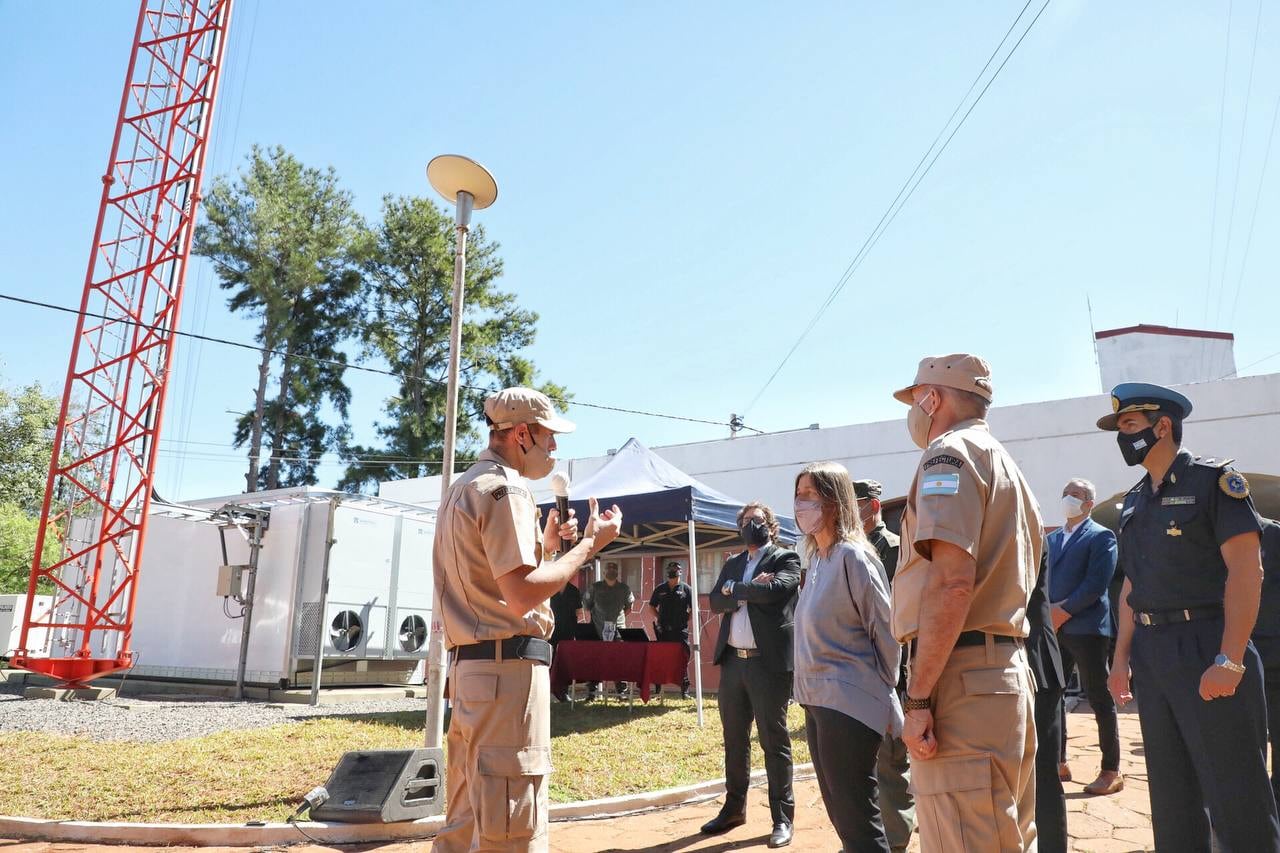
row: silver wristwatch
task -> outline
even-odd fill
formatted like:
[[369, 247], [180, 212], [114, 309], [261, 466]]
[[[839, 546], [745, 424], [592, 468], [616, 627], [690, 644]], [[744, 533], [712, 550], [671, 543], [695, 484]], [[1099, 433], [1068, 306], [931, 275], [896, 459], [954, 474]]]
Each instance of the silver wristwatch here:
[[1225, 669], [1234, 673], [1241, 674], [1245, 673], [1245, 668], [1244, 664], [1233, 662], [1227, 655], [1219, 653], [1214, 660], [1214, 665]]

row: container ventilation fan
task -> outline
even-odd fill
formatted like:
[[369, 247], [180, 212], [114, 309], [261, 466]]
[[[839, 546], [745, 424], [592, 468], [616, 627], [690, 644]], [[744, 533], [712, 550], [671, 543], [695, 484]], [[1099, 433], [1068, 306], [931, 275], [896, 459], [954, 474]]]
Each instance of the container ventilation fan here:
[[352, 610], [345, 610], [336, 615], [332, 621], [329, 632], [331, 644], [338, 652], [350, 652], [358, 646], [363, 632], [363, 625], [359, 615]]
[[398, 639], [402, 650], [406, 652], [416, 652], [422, 649], [427, 639], [427, 625], [424, 619], [418, 615], [410, 615], [403, 620], [400, 627]]

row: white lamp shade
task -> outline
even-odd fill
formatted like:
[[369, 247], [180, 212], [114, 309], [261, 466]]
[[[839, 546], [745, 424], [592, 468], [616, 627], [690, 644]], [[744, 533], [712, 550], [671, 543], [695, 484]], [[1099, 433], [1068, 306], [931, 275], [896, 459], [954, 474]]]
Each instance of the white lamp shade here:
[[456, 203], [459, 192], [467, 192], [474, 198], [474, 209], [486, 209], [496, 200], [498, 193], [496, 181], [492, 175], [485, 167], [471, 159], [460, 155], [439, 155], [431, 160], [426, 169], [428, 180], [436, 191], [451, 203]]

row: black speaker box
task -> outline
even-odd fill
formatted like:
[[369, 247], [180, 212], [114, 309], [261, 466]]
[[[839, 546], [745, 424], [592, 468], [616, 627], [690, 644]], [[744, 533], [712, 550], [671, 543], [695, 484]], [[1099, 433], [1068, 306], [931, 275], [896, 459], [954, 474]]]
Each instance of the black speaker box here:
[[344, 754], [333, 771], [326, 785], [329, 795], [328, 801], [310, 812], [311, 820], [356, 823], [385, 823], [407, 821], [438, 815], [444, 813], [444, 751], [438, 747], [410, 750], [380, 750], [352, 751]]

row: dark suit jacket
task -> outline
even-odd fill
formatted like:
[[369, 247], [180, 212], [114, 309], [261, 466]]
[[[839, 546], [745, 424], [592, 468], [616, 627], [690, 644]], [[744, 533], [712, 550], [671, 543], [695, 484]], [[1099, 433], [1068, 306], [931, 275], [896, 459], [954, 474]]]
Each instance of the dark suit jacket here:
[[1115, 533], [1086, 517], [1081, 527], [1064, 547], [1064, 528], [1048, 534], [1046, 552], [1049, 562], [1049, 587], [1047, 592], [1050, 602], [1059, 602], [1072, 617], [1059, 629], [1064, 633], [1088, 635], [1112, 636], [1114, 632], [1110, 609], [1108, 588], [1116, 568], [1117, 546]]
[[1066, 685], [1057, 636], [1052, 624], [1050, 603], [1047, 596], [1047, 555], [1042, 559], [1037, 582], [1033, 590], [1028, 607], [1029, 635], [1026, 641], [1026, 649], [1029, 665], [1035, 677], [1038, 690], [1051, 689], [1064, 689]]
[[[793, 668], [793, 633], [794, 611], [800, 582], [800, 560], [796, 552], [771, 544], [763, 549], [763, 554], [751, 577], [771, 572], [775, 577], [768, 584], [742, 583], [741, 579], [747, 563], [748, 553], [744, 551], [732, 557], [726, 562], [714, 587], [710, 592], [709, 601], [712, 611], [723, 614], [715, 649], [714, 662], [722, 665], [730, 632], [731, 614], [738, 608], [739, 602], [746, 602], [746, 607], [755, 640], [765, 667], [776, 672], [790, 672]], [[727, 580], [736, 581], [731, 598], [721, 592]]]

